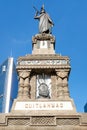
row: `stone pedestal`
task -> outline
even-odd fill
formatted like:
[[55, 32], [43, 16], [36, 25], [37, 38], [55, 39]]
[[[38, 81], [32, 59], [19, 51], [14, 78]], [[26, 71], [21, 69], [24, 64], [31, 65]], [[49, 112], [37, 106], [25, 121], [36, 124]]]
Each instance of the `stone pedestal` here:
[[[69, 57], [56, 54], [55, 55], [54, 49], [55, 41], [52, 35], [43, 35], [39, 34], [41, 35], [36, 35], [33, 39], [33, 44], [35, 44], [33, 50], [33, 54], [31, 55], [27, 55], [23, 57], [19, 57], [17, 64], [17, 69], [19, 80], [18, 90], [18, 94], [17, 99], [14, 100], [12, 108], [10, 113], [8, 114], [0, 114], [0, 130], [45, 130], [43, 129], [50, 130], [87, 130], [87, 114], [76, 113], [76, 109], [73, 100], [70, 96], [69, 88], [68, 84], [68, 80], [71, 67], [69, 61]], [[45, 41], [49, 39], [50, 40], [49, 45], [52, 48], [46, 48], [48, 43], [48, 40], [47, 42], [43, 44], [43, 48], [37, 48], [38, 41], [39, 39], [39, 45], [43, 40]], [[37, 53], [38, 51], [37, 50], [39, 49], [39, 53]], [[41, 52], [42, 50], [42, 54], [40, 54]], [[49, 53], [50, 50], [50, 55]]]
[[[59, 106], [57, 105], [62, 104], [61, 109], [57, 107], [56, 108], [53, 106], [54, 107], [54, 111], [57, 110], [61, 112], [62, 112], [62, 107], [64, 112], [64, 110], [69, 110], [68, 104], [71, 108], [70, 107], [70, 112], [76, 112], [75, 106], [72, 99], [70, 97], [68, 86], [68, 79], [71, 67], [70, 68], [69, 59], [67, 56], [61, 56], [57, 54], [46, 54], [40, 55], [32, 54], [34, 55], [29, 55], [22, 57], [21, 56], [18, 60], [17, 69], [19, 77], [19, 85], [18, 96], [15, 102], [17, 102], [17, 104], [19, 103], [20, 110], [17, 106], [16, 110], [15, 108], [16, 103], [14, 103], [15, 105], [13, 105], [12, 111], [16, 111], [17, 109], [20, 111], [21, 111], [20, 102], [28, 102], [28, 105], [31, 101], [32, 103], [37, 102], [45, 102], [48, 104], [44, 104], [50, 108], [49, 104], [50, 102], [54, 105]], [[22, 108], [24, 107], [22, 103]], [[48, 91], [48, 94], [45, 93]], [[25, 109], [22, 110], [26, 110], [26, 107]], [[65, 106], [66, 104], [67, 108]], [[57, 102], [56, 104], [54, 103]], [[25, 103], [24, 105], [26, 105]], [[50, 107], [52, 108], [52, 106]], [[57, 104], [58, 103], [60, 104]]]

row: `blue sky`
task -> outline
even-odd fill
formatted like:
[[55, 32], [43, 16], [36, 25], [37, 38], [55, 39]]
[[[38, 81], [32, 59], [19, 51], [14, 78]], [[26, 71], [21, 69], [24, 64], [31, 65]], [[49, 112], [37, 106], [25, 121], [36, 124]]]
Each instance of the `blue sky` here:
[[32, 44], [31, 42], [32, 36], [38, 33], [38, 22], [33, 19], [35, 12], [33, 8], [33, 5], [37, 7], [39, 11], [43, 3], [45, 6], [46, 11], [48, 12], [52, 19], [55, 25], [53, 28], [53, 35], [55, 35], [56, 39], [56, 53], [60, 53], [64, 56], [69, 56], [71, 60], [70, 61], [72, 69], [71, 70], [69, 81], [69, 88], [71, 97], [73, 98], [78, 112], [83, 112], [84, 110], [83, 108], [85, 103], [87, 102], [87, 82], [86, 84], [87, 78], [87, 0], [0, 0], [0, 64], [8, 57], [12, 55], [16, 61], [19, 56], [23, 56], [27, 54], [31, 54], [32, 52]]

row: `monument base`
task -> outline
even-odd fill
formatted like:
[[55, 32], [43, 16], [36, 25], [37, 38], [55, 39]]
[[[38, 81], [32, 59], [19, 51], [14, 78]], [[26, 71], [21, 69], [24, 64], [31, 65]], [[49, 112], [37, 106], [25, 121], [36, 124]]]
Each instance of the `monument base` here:
[[25, 114], [17, 113], [1, 114], [0, 115], [0, 130], [87, 130], [87, 114], [75, 113], [77, 114], [72, 113], [74, 114], [68, 114], [68, 112], [61, 114], [53, 115], [55, 114], [51, 115], [43, 115], [43, 116], [38, 113], [38, 115], [34, 115], [34, 113], [31, 117], [30, 114], [31, 113], [26, 113], [25, 111]]

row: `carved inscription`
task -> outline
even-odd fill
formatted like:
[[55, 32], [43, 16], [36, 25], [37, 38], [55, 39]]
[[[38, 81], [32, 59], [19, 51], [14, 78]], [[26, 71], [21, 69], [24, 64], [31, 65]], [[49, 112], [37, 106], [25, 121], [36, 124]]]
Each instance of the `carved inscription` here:
[[15, 110], [73, 110], [73, 108], [71, 102], [67, 101], [63, 102], [65, 101], [61, 101], [59, 102], [16, 102]]

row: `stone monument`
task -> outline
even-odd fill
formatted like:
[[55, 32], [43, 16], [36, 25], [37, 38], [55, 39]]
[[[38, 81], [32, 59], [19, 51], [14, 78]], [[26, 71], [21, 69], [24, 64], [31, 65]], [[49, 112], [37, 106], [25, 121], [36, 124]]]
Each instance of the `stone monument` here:
[[50, 17], [46, 12], [44, 8], [44, 6], [43, 5], [39, 13], [39, 15], [37, 11], [34, 18], [39, 20], [39, 33], [32, 37], [32, 54], [30, 54], [18, 58], [17, 65], [16, 69], [17, 69], [19, 80], [18, 91], [18, 95], [16, 99], [14, 101], [11, 112], [8, 114], [4, 114], [0, 115], [0, 130], [5, 130], [9, 129], [14, 130], [45, 130], [43, 129], [50, 130], [87, 130], [87, 114], [85, 114], [77, 113], [76, 110], [73, 99], [70, 96], [69, 88], [68, 83], [69, 75], [71, 68], [70, 64], [70, 60], [68, 56], [62, 56], [58, 54], [55, 53], [55, 38], [52, 34], [53, 21]]

